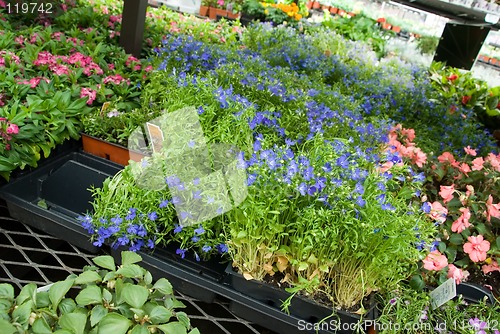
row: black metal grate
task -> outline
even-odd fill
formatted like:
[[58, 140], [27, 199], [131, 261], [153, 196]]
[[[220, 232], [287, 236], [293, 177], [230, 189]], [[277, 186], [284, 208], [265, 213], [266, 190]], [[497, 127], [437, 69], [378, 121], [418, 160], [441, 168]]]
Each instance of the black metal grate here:
[[[7, 207], [2, 201], [0, 205], [0, 283], [12, 283], [17, 294], [23, 286], [29, 283], [34, 283], [39, 286], [43, 286], [59, 280], [65, 279], [68, 275], [80, 273], [85, 265], [92, 264], [91, 259], [97, 255], [87, 253], [63, 240], [53, 237], [19, 222], [10, 217]], [[201, 302], [177, 292], [177, 298], [186, 305], [185, 312], [189, 315], [192, 325], [198, 328], [202, 334], [272, 334], [274, 333], [233, 315], [228, 308], [229, 301], [220, 299], [210, 304]]]

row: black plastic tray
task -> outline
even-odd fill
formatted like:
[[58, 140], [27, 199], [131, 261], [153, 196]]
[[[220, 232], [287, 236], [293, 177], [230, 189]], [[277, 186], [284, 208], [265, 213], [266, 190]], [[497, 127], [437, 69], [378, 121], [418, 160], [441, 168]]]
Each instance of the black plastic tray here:
[[[8, 183], [0, 189], [0, 197], [6, 201], [9, 211], [12, 217], [28, 225], [65, 240], [76, 246], [96, 254], [100, 249], [91, 244], [89, 234], [85, 231], [76, 218], [80, 215], [92, 210], [91, 201], [91, 193], [87, 190], [92, 186], [101, 186], [106, 178], [117, 173], [123, 167], [103, 159], [77, 151], [73, 151], [43, 164], [36, 169]], [[44, 200], [46, 207], [39, 205]]]

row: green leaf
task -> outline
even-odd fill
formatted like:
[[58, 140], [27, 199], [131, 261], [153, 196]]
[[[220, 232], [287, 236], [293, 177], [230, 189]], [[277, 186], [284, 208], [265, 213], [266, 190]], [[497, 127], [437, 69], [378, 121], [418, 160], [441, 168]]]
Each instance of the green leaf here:
[[98, 283], [102, 281], [102, 278], [97, 272], [93, 271], [83, 271], [75, 280], [75, 284], [81, 285], [83, 284], [94, 283]]
[[66, 298], [62, 300], [59, 305], [59, 309], [62, 315], [63, 314], [70, 313], [74, 311], [75, 310], [77, 306], [75, 302], [72, 298]]
[[128, 330], [131, 325], [132, 325], [132, 321], [121, 315], [116, 313], [109, 313], [103, 317], [99, 323], [97, 334], [125, 334]]
[[179, 322], [173, 322], [167, 324], [161, 325], [160, 324], [157, 328], [161, 330], [165, 334], [187, 334], [187, 332], [186, 327]]
[[1, 284], [0, 285], [0, 299], [14, 300], [14, 289], [12, 285], [7, 283], [3, 283]]
[[84, 306], [88, 305], [101, 303], [102, 299], [102, 295], [101, 290], [99, 286], [91, 285], [92, 286], [88, 286], [79, 293], [75, 299], [76, 303], [79, 305]]
[[116, 274], [128, 278], [136, 278], [143, 277], [145, 269], [135, 264], [129, 264], [123, 266], [116, 271]]
[[20, 305], [29, 299], [33, 299], [36, 294], [36, 290], [37, 288], [36, 284], [31, 283], [26, 285], [21, 289], [21, 290], [19, 294], [16, 299], [16, 305]]
[[104, 288], [102, 290], [102, 296], [105, 301], [109, 303], [111, 302], [113, 297], [111, 293], [111, 292]]
[[135, 326], [130, 333], [131, 334], [148, 334], [150, 333], [147, 326], [138, 324], [138, 325]]
[[49, 297], [52, 304], [52, 307], [54, 311], [58, 308], [57, 307], [62, 299], [73, 285], [74, 281], [74, 279], [68, 279], [66, 280], [57, 282], [53, 284], [50, 288], [49, 293]]
[[454, 233], [450, 236], [449, 241], [450, 243], [456, 245], [461, 245], [463, 242], [463, 238], [460, 234], [456, 233]]
[[41, 291], [43, 292], [38, 292], [36, 296], [36, 300], [35, 303], [37, 308], [41, 308], [48, 307], [50, 304], [50, 300], [48, 291]]
[[147, 288], [140, 286], [128, 283], [124, 285], [121, 293], [124, 301], [131, 306], [135, 308], [141, 308], [146, 302], [149, 296], [149, 292]]
[[151, 284], [153, 280], [152, 274], [148, 271], [147, 270], [144, 276], [144, 283], [147, 285]]
[[97, 305], [92, 309], [90, 319], [91, 327], [93, 327], [101, 321], [103, 317], [107, 315], [108, 314], [108, 310], [102, 305]]
[[52, 330], [50, 326], [48, 324], [44, 317], [40, 317], [35, 320], [32, 326], [33, 333], [42, 334], [52, 334]]
[[86, 326], [87, 318], [86, 314], [80, 313], [68, 313], [70, 314], [65, 314], [60, 317], [59, 321], [59, 325], [62, 329], [66, 329], [76, 334], [83, 334]]
[[27, 324], [30, 317], [31, 311], [33, 304], [33, 300], [29, 300], [24, 303], [16, 308], [12, 313], [12, 319], [24, 326], [25, 325]]
[[106, 255], [102, 256], [99, 256], [92, 259], [92, 260], [96, 265], [109, 270], [114, 271], [116, 270], [115, 262], [113, 258], [113, 257]]
[[121, 256], [122, 260], [122, 264], [123, 266], [131, 264], [134, 264], [142, 261], [142, 257], [135, 252], [131, 251], [122, 251]]
[[73, 332], [66, 329], [60, 329], [56, 331], [52, 334], [74, 334]]
[[498, 238], [497, 236], [496, 243], [497, 247], [500, 251], [500, 235]]
[[200, 334], [199, 330], [196, 328], [195, 328], [188, 333], [189, 334]]
[[476, 225], [476, 229], [479, 233], [479, 234], [483, 235], [488, 234], [489, 229], [486, 227], [484, 223], [480, 223]]
[[415, 275], [410, 279], [409, 283], [410, 287], [417, 291], [422, 291], [425, 287], [425, 283], [421, 275]]
[[12, 334], [17, 333], [17, 329], [8, 321], [4, 319], [0, 318], [0, 327], [2, 331], [2, 334]]
[[165, 295], [173, 295], [173, 288], [170, 282], [165, 278], [161, 278], [153, 285], [153, 289], [154, 289]]
[[170, 318], [171, 318], [173, 313], [165, 307], [163, 306], [157, 306], [153, 308], [149, 314], [149, 316], [151, 323], [156, 325], [159, 324], [168, 322]]
[[190, 324], [190, 320], [188, 316], [185, 312], [178, 312], [177, 311], [176, 316], [180, 323], [181, 323], [187, 328], [191, 327]]

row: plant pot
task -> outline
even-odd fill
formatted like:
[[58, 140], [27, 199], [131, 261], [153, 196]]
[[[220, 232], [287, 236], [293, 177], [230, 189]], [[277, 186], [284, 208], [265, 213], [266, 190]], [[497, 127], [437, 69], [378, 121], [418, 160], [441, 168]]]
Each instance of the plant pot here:
[[391, 28], [391, 25], [389, 23], [385, 22], [382, 23], [382, 28], [388, 30], [392, 29]]
[[306, 7], [309, 11], [310, 10], [313, 8], [314, 1], [309, 1], [306, 3]]
[[210, 19], [215, 20], [217, 16], [216, 11], [218, 10], [214, 7], [209, 7], [209, 10], [208, 15]]
[[142, 160], [146, 155], [139, 152], [133, 151], [119, 145], [105, 141], [101, 139], [82, 133], [82, 142], [84, 151], [91, 154], [119, 164], [123, 166], [128, 165], [130, 159], [137, 162]]
[[332, 6], [331, 8], [330, 6], [330, 13], [333, 15], [338, 13], [338, 8]]
[[394, 32], [398, 34], [399, 33], [401, 32], [401, 28], [398, 26], [392, 26], [392, 28], [391, 28]]
[[228, 11], [224, 9], [221, 9], [217, 8], [216, 10], [215, 8], [215, 14], [216, 18], [214, 19], [219, 20], [222, 18], [226, 18], [227, 16]]
[[[330, 319], [336, 319], [339, 325], [337, 333], [351, 333], [343, 329], [348, 328], [355, 328], [360, 320], [362, 316], [343, 310], [333, 310], [310, 299], [297, 295], [292, 298], [288, 311], [291, 315], [309, 323], [318, 323], [323, 319], [331, 317]], [[263, 282], [252, 280], [246, 280], [241, 274], [234, 272], [230, 263], [226, 270], [228, 275], [227, 282], [233, 289], [274, 308], [281, 309], [282, 302], [289, 298], [291, 294], [284, 290]], [[376, 305], [373, 296], [372, 296], [368, 310], [363, 317], [363, 320], [374, 320], [376, 317]], [[366, 331], [373, 329], [372, 321], [361, 322], [359, 326]], [[323, 332], [328, 334], [328, 331]]]
[[495, 303], [495, 299], [492, 292], [484, 287], [474, 283], [462, 282], [456, 286], [457, 295], [461, 294], [466, 301], [470, 303], [478, 303], [485, 298], [491, 304]]
[[206, 6], [201, 5], [199, 11], [199, 15], [202, 16], [206, 17], [208, 16], [209, 8], [210, 7]]
[[330, 6], [326, 5], [321, 5], [321, 10], [325, 11], [324, 10], [330, 11], [328, 10], [330, 10]]
[[317, 1], [314, 1], [312, 5], [312, 8], [315, 9], [319, 9], [321, 8], [321, 4]]
[[342, 9], [339, 9], [337, 13], [338, 13], [338, 15], [342, 16], [346, 15], [346, 11]]
[[230, 11], [228, 11], [227, 16], [228, 19], [236, 20], [237, 19], [240, 17], [240, 13], [234, 13]]
[[99, 187], [107, 177], [115, 174], [122, 168], [121, 166], [91, 155], [79, 152], [74, 152], [58, 158], [15, 180], [0, 189], [0, 197], [6, 200], [7, 206], [12, 217], [28, 225], [43, 231], [48, 234], [58, 237], [90, 252], [96, 253], [99, 249], [90, 243], [88, 234], [76, 219], [76, 217], [92, 210], [91, 202], [92, 198], [88, 189], [93, 186]]

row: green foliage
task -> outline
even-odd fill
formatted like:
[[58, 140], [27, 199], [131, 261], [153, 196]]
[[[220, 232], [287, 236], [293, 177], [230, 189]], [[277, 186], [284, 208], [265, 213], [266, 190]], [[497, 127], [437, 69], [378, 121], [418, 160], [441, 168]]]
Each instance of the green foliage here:
[[431, 36], [427, 36], [423, 35], [425, 36], [420, 36], [417, 40], [417, 47], [423, 55], [424, 54], [433, 54], [435, 51], [438, 45], [439, 41], [439, 37]]
[[[163, 278], [154, 283], [150, 280], [151, 274], [136, 263], [142, 260], [139, 255], [131, 252], [122, 252], [122, 265], [117, 267], [111, 256], [99, 256], [94, 259], [95, 266], [87, 266], [80, 275], [72, 275], [65, 280], [53, 283], [47, 291], [38, 291], [34, 284], [26, 285], [16, 298], [11, 284], [0, 284], [0, 327], [3, 333], [15, 334], [28, 333], [64, 333], [81, 334], [104, 333], [148, 333], [159, 330], [164, 333], [199, 333], [197, 329], [193, 329], [186, 314], [175, 310], [184, 306], [173, 295], [173, 291], [169, 282]], [[70, 290], [79, 291], [75, 299], [66, 296]]]

